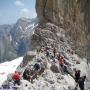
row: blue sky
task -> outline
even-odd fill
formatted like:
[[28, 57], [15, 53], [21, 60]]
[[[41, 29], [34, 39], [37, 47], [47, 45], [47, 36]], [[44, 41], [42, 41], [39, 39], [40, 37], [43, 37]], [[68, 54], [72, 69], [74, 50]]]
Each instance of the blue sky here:
[[19, 19], [21, 17], [33, 18], [36, 17], [35, 5], [35, 1], [37, 0], [0, 0], [0, 24], [11, 24], [16, 22], [18, 18]]

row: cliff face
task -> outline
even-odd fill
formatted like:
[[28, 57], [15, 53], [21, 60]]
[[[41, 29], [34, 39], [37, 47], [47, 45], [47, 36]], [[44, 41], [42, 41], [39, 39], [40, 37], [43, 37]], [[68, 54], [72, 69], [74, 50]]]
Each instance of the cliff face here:
[[73, 42], [72, 46], [73, 50], [74, 48], [78, 54], [82, 56], [87, 56], [89, 59], [90, 49], [90, 29], [89, 31], [90, 27], [90, 7], [89, 9], [90, 4], [90, 0], [36, 0], [36, 9], [37, 15], [38, 17], [40, 22], [48, 22], [55, 23], [53, 24], [60, 26], [58, 27], [63, 27], [65, 30], [67, 37], [69, 37], [72, 42]]

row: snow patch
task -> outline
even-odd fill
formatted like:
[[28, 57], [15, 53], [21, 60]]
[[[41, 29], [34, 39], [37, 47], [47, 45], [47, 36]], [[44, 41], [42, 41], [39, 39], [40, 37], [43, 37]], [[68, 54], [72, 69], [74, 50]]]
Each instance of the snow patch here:
[[19, 66], [23, 59], [23, 57], [19, 57], [21, 58], [18, 58], [14, 60], [8, 62], [2, 63], [0, 65], [0, 87], [2, 85], [5, 80], [7, 80], [7, 78], [8, 74], [13, 73], [14, 73], [17, 67]]

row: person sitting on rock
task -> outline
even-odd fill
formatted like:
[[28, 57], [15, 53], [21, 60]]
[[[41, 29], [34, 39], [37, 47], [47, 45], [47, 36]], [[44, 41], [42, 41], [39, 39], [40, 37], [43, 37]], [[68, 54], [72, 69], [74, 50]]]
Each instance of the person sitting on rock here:
[[12, 78], [14, 81], [14, 85], [17, 85], [15, 84], [20, 85], [20, 81], [21, 77], [19, 73], [16, 71], [15, 72], [12, 76]]

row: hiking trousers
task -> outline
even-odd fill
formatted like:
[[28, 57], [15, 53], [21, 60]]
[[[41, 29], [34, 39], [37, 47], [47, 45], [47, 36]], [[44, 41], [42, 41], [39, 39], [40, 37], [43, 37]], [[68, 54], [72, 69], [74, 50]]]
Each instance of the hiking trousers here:
[[17, 85], [15, 84], [20, 85], [20, 80], [15, 80], [14, 83], [14, 85]]

